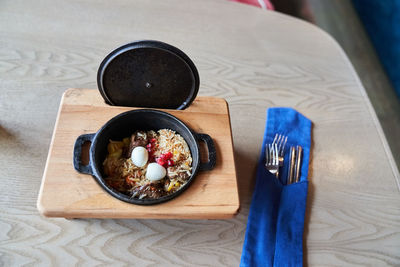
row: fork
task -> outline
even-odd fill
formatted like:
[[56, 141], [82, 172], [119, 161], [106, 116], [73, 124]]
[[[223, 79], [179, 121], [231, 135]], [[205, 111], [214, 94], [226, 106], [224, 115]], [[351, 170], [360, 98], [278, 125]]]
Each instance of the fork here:
[[275, 143], [271, 144], [267, 144], [266, 147], [266, 159], [265, 166], [268, 171], [272, 174], [274, 174], [279, 180], [279, 162], [278, 149], [278, 145]]
[[284, 135], [278, 134], [278, 132], [275, 136], [273, 141], [272, 144], [277, 144], [278, 157], [279, 161], [279, 166], [282, 167], [284, 162], [284, 153], [286, 144], [288, 137]]

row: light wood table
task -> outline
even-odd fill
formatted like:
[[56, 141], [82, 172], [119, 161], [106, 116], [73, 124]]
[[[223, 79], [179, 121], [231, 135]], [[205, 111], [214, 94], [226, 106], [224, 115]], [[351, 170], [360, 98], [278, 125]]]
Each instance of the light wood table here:
[[[400, 265], [400, 209], [399, 174], [378, 121], [357, 75], [343, 51], [331, 37], [313, 25], [281, 14], [226, 1], [185, 1], [181, 0], [149, 1], [18, 1], [4, 0], [0, 5], [0, 175], [2, 179], [0, 185], [0, 266], [35, 265], [132, 265], [237, 266], [240, 259], [256, 165], [264, 128], [266, 108], [274, 106], [289, 106], [295, 108], [314, 121], [313, 144], [305, 240], [305, 260], [309, 265], [364, 266]], [[96, 88], [96, 68], [107, 53], [120, 45], [137, 39], [158, 39], [179, 47], [193, 59], [199, 70], [201, 79], [200, 94], [226, 98], [230, 108], [237, 171], [242, 210], [233, 220], [150, 220], [48, 219], [40, 216], [35, 205], [61, 95], [68, 88]]]

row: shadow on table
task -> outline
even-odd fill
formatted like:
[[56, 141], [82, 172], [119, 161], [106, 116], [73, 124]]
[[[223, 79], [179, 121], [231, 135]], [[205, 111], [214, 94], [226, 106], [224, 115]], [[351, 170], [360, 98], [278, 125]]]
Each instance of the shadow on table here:
[[5, 139], [12, 140], [16, 139], [15, 135], [9, 130], [5, 128], [1, 125], [0, 126], [0, 140]]
[[250, 158], [250, 157], [241, 151], [234, 150], [234, 153], [237, 178], [239, 197], [241, 207], [245, 206], [250, 204], [256, 178], [256, 170], [258, 159], [258, 157], [255, 159]]

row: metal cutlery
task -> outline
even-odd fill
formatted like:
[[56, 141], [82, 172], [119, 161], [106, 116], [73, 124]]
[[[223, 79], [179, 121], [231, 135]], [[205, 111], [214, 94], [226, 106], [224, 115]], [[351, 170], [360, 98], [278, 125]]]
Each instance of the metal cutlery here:
[[[284, 166], [285, 149], [288, 138], [287, 136], [277, 133], [274, 138], [272, 143], [267, 143], [265, 151], [265, 166], [268, 171], [274, 175], [275, 175], [278, 180], [280, 176], [280, 167]], [[287, 184], [298, 183], [300, 178], [302, 156], [303, 150], [301, 146], [291, 146], [289, 154], [289, 163], [287, 175]]]
[[284, 153], [287, 140], [287, 136], [282, 135], [280, 134], [276, 134], [275, 136], [272, 144], [277, 144], [278, 154], [279, 162], [279, 166], [283, 167], [284, 157]]
[[295, 160], [296, 152], [294, 147], [292, 145], [290, 148], [289, 162], [289, 166], [288, 175], [287, 184], [289, 184], [293, 183], [294, 172], [295, 164]]
[[278, 148], [277, 144], [267, 144], [266, 147], [266, 159], [265, 166], [268, 171], [273, 174], [279, 179], [279, 165]]
[[300, 176], [301, 167], [302, 153], [303, 150], [301, 146], [295, 146], [297, 147], [291, 146], [290, 149], [289, 166], [287, 183], [290, 184], [299, 182]]
[[296, 151], [296, 157], [295, 174], [295, 181], [296, 183], [299, 182], [300, 176], [301, 164], [302, 156], [302, 152], [303, 150], [301, 146], [297, 146]]
[[266, 147], [266, 161], [265, 165], [268, 171], [269, 171], [273, 174], [279, 179], [280, 172], [279, 171], [280, 167], [282, 167], [284, 162], [284, 156], [285, 148], [287, 140], [287, 136], [282, 135], [280, 134], [276, 134], [272, 143], [273, 144], [267, 144]]

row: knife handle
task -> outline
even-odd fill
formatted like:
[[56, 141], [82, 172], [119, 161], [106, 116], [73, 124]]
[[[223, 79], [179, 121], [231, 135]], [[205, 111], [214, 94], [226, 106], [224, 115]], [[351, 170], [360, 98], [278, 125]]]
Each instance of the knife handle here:
[[289, 167], [288, 175], [288, 179], [287, 184], [289, 184], [293, 183], [294, 174], [295, 162], [295, 156], [296, 150], [295, 152], [295, 147], [291, 146], [290, 149]]
[[296, 157], [295, 174], [295, 181], [296, 183], [299, 182], [300, 174], [301, 167], [302, 153], [303, 150], [301, 146], [297, 146], [296, 151]]

